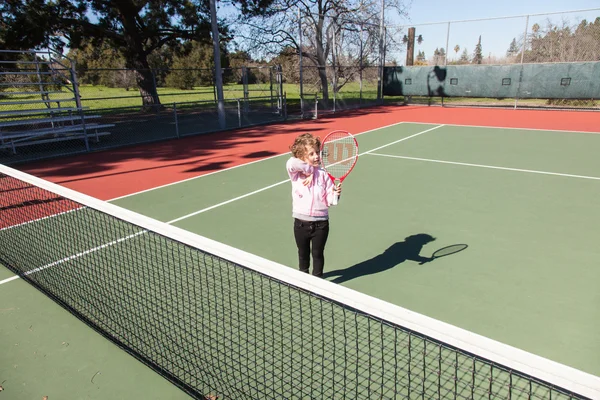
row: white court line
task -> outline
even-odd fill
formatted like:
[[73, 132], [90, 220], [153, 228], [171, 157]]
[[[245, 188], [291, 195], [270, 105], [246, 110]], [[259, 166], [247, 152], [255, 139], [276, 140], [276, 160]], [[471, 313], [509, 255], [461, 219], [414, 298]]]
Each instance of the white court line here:
[[[581, 131], [571, 130], [542, 129], [534, 128], [524, 128], [512, 127], [490, 126], [474, 125], [452, 124], [445, 124], [443, 125], [455, 127], [478, 128], [500, 129], [511, 130], [521, 130], [530, 131], [547, 132], [570, 133], [584, 133], [589, 134], [600, 135], [600, 132]], [[405, 124], [431, 125], [436, 125], [433, 123], [408, 121], [404, 121]]]
[[493, 166], [487, 165], [476, 164], [439, 160], [435, 159], [431, 159], [412, 157], [403, 156], [391, 155], [376, 153], [370, 153], [371, 155], [376, 156], [412, 160], [457, 165], [491, 169], [504, 170], [510, 171], [531, 173], [567, 177], [586, 179], [596, 180], [600, 180], [600, 177], [587, 176], [571, 174], [550, 172], [544, 171], [514, 168]]
[[175, 219], [170, 221], [166, 222], [167, 224], [171, 224], [205, 212], [236, 201], [250, 196], [264, 191], [280, 185], [290, 181], [290, 179], [285, 180], [248, 193], [231, 199], [214, 205], [194, 212]]
[[[81, 257], [85, 255], [93, 253], [102, 249], [106, 248], [148, 232], [147, 230], [143, 230], [136, 233], [101, 245], [84, 251], [70, 256], [62, 259], [28, 271], [22, 274], [26, 276], [46, 269]], [[16, 275], [14, 276], [0, 281], [0, 285], [17, 279], [21, 276]]]
[[[171, 224], [182, 220], [205, 212], [236, 201], [267, 190], [285, 183], [291, 181], [287, 179], [276, 183], [254, 191], [206, 208], [202, 209], [167, 222], [167, 224]], [[438, 128], [442, 127], [444, 125], [440, 125], [435, 127], [425, 130], [404, 138], [395, 141], [387, 144], [359, 154], [359, 156], [367, 154], [398, 143], [431, 131]]]
[[0, 232], [6, 230], [12, 229], [18, 227], [24, 226], [33, 223], [52, 218], [86, 208], [85, 206], [81, 207], [78, 207], [71, 210], [66, 211], [51, 215], [32, 220], [18, 224], [9, 226], [4, 228], [0, 228]]
[[[223, 202], [214, 205], [194, 212], [167, 222], [165, 224], [171, 224], [222, 206], [264, 191], [280, 185], [290, 181], [291, 180], [287, 179], [276, 183]], [[57, 265], [73, 259], [78, 258], [84, 255], [118, 243], [122, 241], [146, 232], [145, 230], [138, 233], [106, 244], [105, 244], [75, 255], [35, 269], [24, 273], [24, 275], [40, 271], [54, 265]], [[439, 125], [425, 130], [384, 145], [359, 154], [359, 156], [367, 154], [412, 138], [439, 128], [444, 125]], [[13, 280], [18, 279], [18, 275], [10, 278], [0, 281], [0, 285]]]
[[[223, 169], [215, 171], [205, 174], [189, 178], [159, 186], [137, 192], [132, 193], [111, 199], [106, 201], [110, 202], [140, 194], [162, 188], [182, 183], [204, 177], [223, 172], [260, 162], [268, 160], [274, 158], [291, 154], [288, 152], [264, 158], [246, 163]], [[403, 121], [388, 125], [368, 130], [355, 134], [353, 135], [355, 136], [387, 128], [406, 123]]]

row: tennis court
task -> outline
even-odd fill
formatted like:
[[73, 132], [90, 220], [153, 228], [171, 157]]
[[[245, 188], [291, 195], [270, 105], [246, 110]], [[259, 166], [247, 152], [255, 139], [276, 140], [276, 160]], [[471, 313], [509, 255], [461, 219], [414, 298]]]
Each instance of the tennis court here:
[[[301, 125], [285, 125], [278, 136], [246, 136], [241, 146], [214, 145], [219, 154], [193, 154], [211, 168], [182, 163], [162, 155], [164, 168], [185, 165], [180, 179], [156, 177], [156, 167], [139, 165], [124, 171], [105, 165], [102, 172], [86, 170], [75, 178], [67, 177], [65, 166], [84, 165], [81, 157], [66, 162], [38, 164], [22, 169], [151, 218], [295, 269], [297, 260], [292, 230], [290, 187], [285, 170], [286, 148], [297, 133], [309, 130], [322, 136], [333, 127], [354, 132], [361, 148], [357, 166], [345, 182], [341, 203], [330, 211], [331, 233], [326, 249], [326, 280], [412, 311], [595, 376], [600, 376], [600, 295], [598, 289], [600, 252], [596, 243], [600, 216], [596, 203], [600, 195], [600, 126], [594, 113], [532, 111], [537, 119], [507, 119], [519, 112], [508, 110], [470, 111], [484, 115], [468, 119], [463, 108], [426, 113], [419, 107], [413, 112], [381, 112], [376, 123], [369, 114]], [[10, 360], [1, 370], [0, 381], [20, 382], [19, 393], [31, 396], [62, 392], [65, 398], [108, 396], [112, 398], [183, 398], [187, 395], [94, 332], [4, 268], [0, 272], [4, 336]], [[111, 243], [109, 252], [135, 252], [142, 232], [128, 227], [106, 229], [94, 218], [80, 217], [75, 224], [89, 225], [93, 234], [57, 252], [49, 248], [36, 263], [45, 270], [56, 268], [75, 269], [97, 243]], [[171, 301], [194, 303], [193, 296], [162, 295], [152, 276], [123, 266], [118, 276], [108, 276], [124, 293], [134, 280], [159, 299], [154, 307], [168, 308]], [[420, 257], [430, 257], [435, 250], [457, 244], [467, 244], [466, 250], [420, 265]], [[56, 218], [35, 222], [23, 227], [41, 232], [40, 237], [52, 237]], [[78, 288], [100, 303], [109, 293], [83, 286]], [[69, 216], [78, 207], [52, 200], [54, 210]], [[119, 179], [130, 171], [136, 174], [131, 184], [115, 187], [109, 179]], [[60, 382], [75, 371], [74, 397]], [[122, 303], [123, 316], [145, 306], [132, 301]], [[224, 160], [235, 155], [240, 158], [232, 167]], [[148, 324], [167, 324], [160, 319], [148, 319]], [[333, 385], [322, 392], [329, 395], [336, 392]], [[13, 361], [28, 354], [19, 367]], [[52, 247], [54, 239], [39, 242]], [[143, 258], [152, 265], [152, 253]], [[135, 158], [148, 151], [140, 148]], [[49, 355], [55, 370], [45, 359]]]

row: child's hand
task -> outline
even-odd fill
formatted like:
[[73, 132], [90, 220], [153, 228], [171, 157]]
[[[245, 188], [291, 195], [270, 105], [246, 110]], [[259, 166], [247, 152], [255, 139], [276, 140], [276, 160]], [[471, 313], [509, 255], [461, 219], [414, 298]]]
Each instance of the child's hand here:
[[339, 183], [334, 187], [334, 193], [336, 193], [338, 197], [341, 195], [342, 189], [342, 185], [343, 184]]
[[313, 174], [309, 175], [307, 175], [303, 181], [303, 185], [306, 186], [310, 186], [312, 183], [313, 178]]

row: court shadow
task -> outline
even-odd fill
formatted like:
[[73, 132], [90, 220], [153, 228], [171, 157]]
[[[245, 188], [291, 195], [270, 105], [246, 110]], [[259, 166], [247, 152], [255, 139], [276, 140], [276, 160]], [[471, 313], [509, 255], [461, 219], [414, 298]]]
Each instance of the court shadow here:
[[331, 282], [338, 283], [342, 283], [358, 277], [378, 273], [392, 268], [406, 261], [425, 262], [430, 261], [430, 257], [424, 257], [420, 255], [423, 246], [435, 240], [431, 235], [423, 233], [413, 235], [409, 236], [401, 242], [396, 242], [389, 247], [382, 253], [370, 259], [363, 261], [348, 268], [325, 272], [323, 277], [327, 279], [335, 277]]

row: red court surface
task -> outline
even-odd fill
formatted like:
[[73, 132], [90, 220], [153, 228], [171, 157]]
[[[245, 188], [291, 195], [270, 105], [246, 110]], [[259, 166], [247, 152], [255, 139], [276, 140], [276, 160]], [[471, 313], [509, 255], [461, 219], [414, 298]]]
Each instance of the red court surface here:
[[453, 108], [434, 106], [381, 106], [328, 115], [315, 120], [305, 120], [254, 127], [133, 146], [22, 165], [17, 167], [26, 172], [103, 200], [107, 200], [126, 195], [287, 152], [289, 146], [298, 134], [308, 132], [323, 137], [332, 130], [341, 129], [359, 133], [402, 122], [411, 122], [476, 126], [595, 132], [600, 132], [600, 112], [549, 110], [525, 110], [482, 108]]

